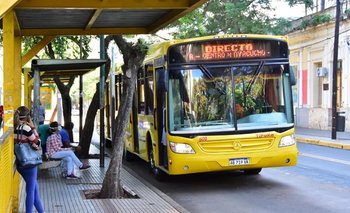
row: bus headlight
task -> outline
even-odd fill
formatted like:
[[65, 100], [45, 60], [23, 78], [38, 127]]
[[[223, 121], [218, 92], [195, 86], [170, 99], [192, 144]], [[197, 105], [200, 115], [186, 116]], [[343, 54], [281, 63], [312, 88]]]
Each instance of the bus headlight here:
[[195, 152], [192, 147], [188, 144], [182, 143], [178, 143], [170, 142], [170, 147], [173, 152], [178, 153], [194, 154]]
[[294, 145], [296, 143], [295, 140], [294, 133], [293, 135], [285, 136], [281, 138], [279, 145], [279, 147], [284, 147]]

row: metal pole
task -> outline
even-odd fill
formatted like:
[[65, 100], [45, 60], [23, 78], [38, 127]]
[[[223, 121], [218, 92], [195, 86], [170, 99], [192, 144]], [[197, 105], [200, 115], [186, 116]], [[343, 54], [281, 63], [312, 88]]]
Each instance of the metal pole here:
[[110, 81], [110, 97], [111, 95], [110, 102], [110, 116], [111, 128], [112, 144], [115, 137], [115, 118], [116, 104], [116, 100], [115, 81], [115, 51], [114, 47], [112, 47], [111, 54], [111, 62]]
[[[100, 79], [99, 88], [100, 116], [100, 167], [104, 167], [104, 155], [105, 151], [104, 149], [105, 145], [104, 120], [104, 97], [105, 77], [105, 65], [103, 64], [100, 68]], [[104, 36], [102, 35], [100, 35], [100, 59], [105, 59], [105, 47]]]
[[[79, 78], [79, 143], [83, 142], [82, 141], [82, 133], [83, 117], [82, 118], [83, 112], [83, 75], [80, 75]], [[80, 59], [82, 59], [82, 36], [80, 36], [79, 49], [80, 47]]]
[[38, 69], [36, 68], [34, 68], [34, 85], [33, 92], [34, 94], [32, 106], [33, 114], [33, 122], [36, 127], [40, 126], [39, 125], [39, 111], [40, 93], [40, 74]]
[[62, 124], [62, 110], [63, 112], [62, 107], [62, 96], [59, 90], [57, 90], [57, 122], [60, 124]]
[[340, 1], [338, 0], [336, 2], [336, 15], [335, 26], [334, 45], [333, 61], [332, 90], [332, 132], [331, 137], [332, 139], [336, 139], [336, 135], [337, 117], [337, 80], [338, 60], [338, 54], [339, 34], [339, 29], [340, 9]]
[[83, 119], [83, 115], [82, 117], [83, 113], [83, 75], [80, 75], [79, 78], [79, 143], [83, 142], [82, 141], [82, 135]]

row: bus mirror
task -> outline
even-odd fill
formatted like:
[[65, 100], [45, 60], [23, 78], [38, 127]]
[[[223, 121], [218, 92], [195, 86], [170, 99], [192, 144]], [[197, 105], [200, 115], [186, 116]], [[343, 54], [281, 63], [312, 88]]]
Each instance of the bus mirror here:
[[290, 82], [292, 86], [295, 86], [296, 84], [296, 80], [293, 69], [294, 68], [290, 67], [290, 73], [289, 71], [290, 76], [289, 74], [290, 80]]

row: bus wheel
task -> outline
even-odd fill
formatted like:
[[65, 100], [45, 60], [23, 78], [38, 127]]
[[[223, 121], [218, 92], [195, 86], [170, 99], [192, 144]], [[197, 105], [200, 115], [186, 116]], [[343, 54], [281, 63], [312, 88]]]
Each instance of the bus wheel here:
[[258, 168], [256, 169], [249, 169], [243, 170], [244, 174], [247, 175], [256, 175], [260, 173], [262, 169], [263, 168]]
[[163, 171], [156, 167], [154, 159], [154, 152], [152, 148], [150, 148], [149, 151], [149, 159], [150, 169], [152, 173], [158, 181], [163, 181], [165, 178], [165, 173]]

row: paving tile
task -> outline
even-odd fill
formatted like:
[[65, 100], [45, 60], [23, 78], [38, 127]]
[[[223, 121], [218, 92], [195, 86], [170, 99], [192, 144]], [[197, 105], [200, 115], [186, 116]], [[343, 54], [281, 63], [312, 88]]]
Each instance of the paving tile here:
[[[99, 167], [99, 159], [89, 159], [88, 162], [91, 166], [90, 170], [82, 171], [77, 170], [77, 174], [82, 178], [74, 180], [69, 180], [62, 177], [62, 169], [60, 166], [56, 167], [51, 167], [47, 169], [40, 169], [38, 176], [39, 187], [42, 201], [46, 212], [49, 213], [69, 213], [73, 212], [78, 213], [88, 213], [86, 212], [96, 213], [105, 212], [103, 213], [120, 212], [124, 213], [128, 212], [133, 213], [171, 213], [182, 212], [179, 210], [162, 197], [123, 168], [121, 172], [121, 183], [138, 194], [139, 199], [87, 199], [83, 196], [83, 190], [100, 189], [102, 184], [105, 173], [108, 168], [109, 159], [107, 156], [104, 168]], [[22, 188], [21, 199], [20, 212], [24, 212], [25, 192]]]

